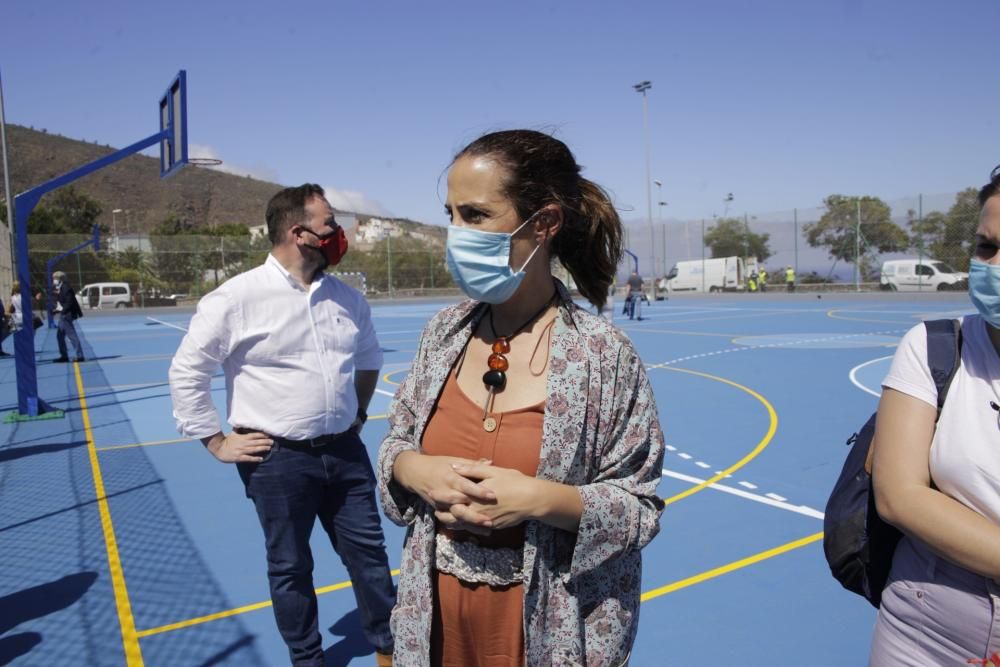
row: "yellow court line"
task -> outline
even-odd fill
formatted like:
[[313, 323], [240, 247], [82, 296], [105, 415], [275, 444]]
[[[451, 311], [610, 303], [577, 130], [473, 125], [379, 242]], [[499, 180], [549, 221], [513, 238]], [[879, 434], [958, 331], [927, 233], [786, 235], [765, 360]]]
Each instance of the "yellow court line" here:
[[[765, 406], [770, 418], [769, 429], [763, 438], [752, 451], [726, 470], [688, 490], [666, 499], [664, 504], [670, 504], [700, 491], [742, 467], [758, 455], [770, 442], [776, 431], [778, 420], [773, 407], [762, 395], [749, 388], [727, 379], [696, 371], [671, 367], [658, 367], [664, 370], [686, 373], [721, 382], [739, 389], [753, 396]], [[680, 581], [643, 594], [642, 600], [650, 599], [695, 584], [772, 557], [815, 541], [822, 537], [822, 532], [818, 534], [790, 543]], [[141, 631], [137, 635], [143, 637], [184, 628], [272, 606], [270, 601], [265, 601]], [[316, 589], [317, 595], [351, 587], [350, 581]], [[410, 370], [403, 369], [386, 374], [383, 378], [387, 383], [398, 384], [388, 379], [392, 375]], [[393, 570], [392, 575], [397, 576], [400, 570]], [[385, 418], [384, 414], [370, 419]]]
[[179, 439], [174, 439], [154, 441], [121, 445], [108, 446], [96, 448], [98, 452], [119, 450], [132, 448], [152, 446], [170, 444], [174, 444], [186, 442], [194, 442], [194, 440], [190, 438], [177, 438]]
[[[823, 531], [776, 547], [652, 590], [642, 594], [640, 600], [644, 602], [718, 577], [808, 545], [822, 539]], [[264, 601], [175, 623], [144, 630], [137, 633], [140, 638], [177, 630], [265, 608], [271, 606], [271, 601]], [[316, 589], [316, 594], [319, 595], [352, 587], [351, 581], [347, 581]], [[399, 576], [399, 568], [391, 571], [393, 577]]]
[[[149, 629], [138, 632], [138, 636], [142, 638], [184, 628], [265, 608], [270, 607], [273, 603], [269, 600], [262, 602], [256, 603], [183, 621]], [[315, 589], [315, 594], [320, 595], [352, 587], [352, 582], [346, 581]], [[390, 574], [394, 577], [399, 575], [400, 569], [390, 570]]]
[[808, 545], [822, 539], [823, 531], [808, 536], [707, 571], [675, 582], [642, 594], [640, 600], [644, 602], [709, 580], [749, 566], [771, 558]]
[[777, 415], [773, 407], [766, 398], [750, 388], [724, 378], [696, 371], [672, 367], [654, 367], [663, 370], [667, 370], [695, 375], [727, 384], [748, 393], [762, 403], [767, 410], [770, 421], [769, 427], [763, 438], [759, 442], [748, 454], [731, 466], [723, 470], [714, 476], [697, 485], [663, 500], [666, 505], [679, 501], [704, 489], [726, 477], [747, 464], [762, 452], [770, 443], [776, 431], [778, 423]]
[[74, 369], [92, 474], [107, 555], [109, 568], [126, 661], [127, 667], [142, 667], [144, 663], [132, 613], [106, 494], [93, 436], [79, 363], [74, 362]]
[[409, 372], [410, 368], [404, 368], [384, 374], [382, 380], [387, 383], [398, 386], [400, 383], [392, 380], [391, 377], [400, 373], [405, 373]]

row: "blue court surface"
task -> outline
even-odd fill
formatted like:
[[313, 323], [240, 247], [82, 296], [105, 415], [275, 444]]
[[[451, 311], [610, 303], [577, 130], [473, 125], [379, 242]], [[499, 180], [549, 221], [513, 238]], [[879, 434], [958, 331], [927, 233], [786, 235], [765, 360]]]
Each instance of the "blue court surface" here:
[[[727, 296], [678, 297], [646, 307], [643, 322], [615, 319], [637, 345], [653, 383], [668, 445], [660, 492], [667, 502], [660, 534], [644, 554], [642, 619], [631, 665], [865, 665], [874, 612], [864, 600], [846, 592], [830, 577], [821, 549], [822, 510], [847, 452], [844, 442], [875, 408], [880, 384], [900, 336], [922, 319], [957, 316], [972, 311], [967, 295], [879, 295], [744, 294]], [[166, 377], [170, 360], [190, 320], [192, 310], [155, 309], [89, 314], [78, 323], [89, 361], [67, 365], [46, 363], [56, 356], [54, 329], [37, 332], [40, 394], [66, 413], [64, 418], [0, 426], [0, 665], [281, 665], [289, 663], [270, 610], [262, 532], [234, 467], [219, 463], [197, 442], [180, 439], [175, 431]], [[312, 535], [327, 665], [373, 665], [372, 650], [361, 636], [356, 606], [347, 575], [320, 528]], [[386, 362], [363, 436], [373, 459], [387, 428], [385, 415], [396, 386], [408, 371], [422, 326], [444, 302], [373, 303], [373, 311]], [[5, 415], [16, 406], [14, 362], [0, 358], [1, 405]], [[390, 564], [398, 567], [405, 531], [385, 522]], [[213, 383], [217, 405], [225, 414], [222, 374]]]

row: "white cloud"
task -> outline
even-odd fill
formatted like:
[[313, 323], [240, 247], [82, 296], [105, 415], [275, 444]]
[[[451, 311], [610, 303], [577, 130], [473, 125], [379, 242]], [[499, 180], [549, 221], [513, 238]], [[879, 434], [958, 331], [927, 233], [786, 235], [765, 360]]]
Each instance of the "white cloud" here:
[[225, 160], [212, 146], [195, 144], [189, 144], [189, 158], [207, 158], [223, 160], [222, 164], [205, 168], [241, 176], [249, 176], [264, 181], [276, 183], [280, 182], [277, 171], [264, 165], [242, 166]]
[[[201, 158], [222, 159], [223, 163], [217, 166], [205, 167], [211, 169], [241, 176], [249, 175], [254, 178], [275, 183], [281, 183], [277, 171], [264, 165], [244, 166], [238, 165], [225, 160], [216, 149], [209, 145], [189, 144], [189, 157]], [[383, 216], [392, 216], [390, 212], [378, 202], [357, 191], [343, 190], [328, 186], [324, 186], [325, 193], [332, 206], [337, 209], [342, 211]]]
[[326, 196], [331, 205], [337, 210], [383, 216], [391, 216], [391, 213], [378, 202], [357, 191], [341, 190], [327, 186], [323, 186]]

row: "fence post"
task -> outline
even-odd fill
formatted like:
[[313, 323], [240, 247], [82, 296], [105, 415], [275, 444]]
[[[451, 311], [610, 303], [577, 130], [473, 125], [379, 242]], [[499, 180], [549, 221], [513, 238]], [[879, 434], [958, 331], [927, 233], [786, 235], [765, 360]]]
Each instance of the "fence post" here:
[[799, 236], [798, 231], [797, 212], [797, 208], [793, 209], [794, 245], [794, 267], [795, 275], [799, 276], [798, 246], [798, 242]]

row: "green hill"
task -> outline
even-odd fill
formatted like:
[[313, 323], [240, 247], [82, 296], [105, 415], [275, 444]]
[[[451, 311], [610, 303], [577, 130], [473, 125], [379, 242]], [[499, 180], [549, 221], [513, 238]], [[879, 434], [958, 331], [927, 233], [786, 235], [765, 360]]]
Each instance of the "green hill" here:
[[[262, 224], [267, 201], [282, 185], [189, 165], [169, 179], [160, 180], [158, 158], [141, 155], [134, 155], [76, 181], [73, 186], [99, 202], [103, 210], [99, 222], [112, 228], [112, 209], [128, 211], [117, 216], [118, 232], [146, 232], [172, 214], [190, 222], [195, 226], [209, 228], [215, 224], [240, 223], [250, 226]], [[8, 125], [7, 130], [12, 192], [16, 194], [115, 151], [113, 147], [90, 143], [16, 125]]]

